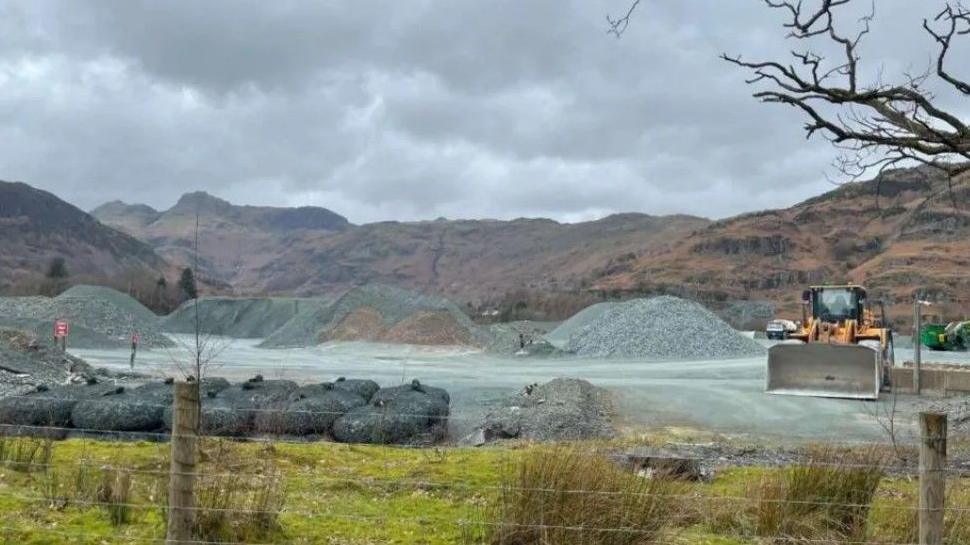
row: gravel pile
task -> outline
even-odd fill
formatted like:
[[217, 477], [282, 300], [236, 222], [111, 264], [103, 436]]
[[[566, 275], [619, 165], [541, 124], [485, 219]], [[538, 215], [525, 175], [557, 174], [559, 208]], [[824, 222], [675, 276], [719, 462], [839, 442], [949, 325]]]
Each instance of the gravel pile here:
[[384, 285], [372, 284], [351, 289], [330, 305], [300, 313], [268, 337], [260, 346], [270, 348], [314, 345], [332, 340], [357, 340], [446, 345], [457, 344], [484, 346], [488, 341], [488, 334], [472, 322], [462, 310], [446, 299]]
[[0, 297], [0, 322], [29, 329], [41, 336], [50, 336], [54, 319], [62, 318], [70, 321], [71, 331], [67, 345], [80, 348], [113, 348], [127, 346], [132, 330], [138, 330], [144, 348], [170, 347], [175, 344], [161, 331], [159, 318], [131, 297], [112, 289], [94, 286], [75, 286], [55, 298], [39, 297]]
[[579, 440], [610, 438], [615, 434], [611, 421], [614, 408], [610, 394], [605, 390], [581, 379], [557, 378], [545, 384], [528, 386], [522, 392], [505, 400], [502, 405], [489, 413], [482, 428], [483, 438], [485, 442], [503, 439], [525, 439], [537, 441]]
[[615, 357], [645, 359], [659, 361], [701, 359], [721, 359], [760, 356], [765, 353], [764, 347], [736, 331], [710, 311], [696, 303], [670, 296], [662, 296], [648, 299], [635, 299], [610, 307], [597, 318], [571, 334], [564, 349], [581, 356], [594, 357]]
[[30, 332], [14, 329], [0, 328], [0, 396], [21, 395], [34, 390], [39, 386], [46, 387], [61, 385], [73, 381], [83, 381], [94, 373], [91, 367], [84, 361], [68, 354], [64, 354], [52, 346], [50, 341], [38, 338]]
[[604, 302], [591, 305], [585, 308], [574, 315], [544, 336], [545, 340], [554, 346], [561, 349], [565, 348], [571, 336], [583, 328], [597, 321], [607, 312], [621, 303], [612, 302]]
[[487, 326], [489, 338], [489, 343], [484, 347], [486, 351], [507, 354], [526, 355], [553, 355], [559, 352], [558, 348], [549, 343], [546, 338], [550, 331], [561, 325], [557, 322], [545, 322], [523, 320], [517, 321], [491, 324]]
[[201, 331], [206, 334], [217, 335], [239, 338], [265, 338], [284, 325], [297, 315], [322, 309], [329, 301], [322, 299], [296, 298], [248, 298], [208, 297], [197, 300], [188, 301], [163, 320], [161, 325], [164, 330], [176, 333], [193, 333], [195, 329], [197, 303]]

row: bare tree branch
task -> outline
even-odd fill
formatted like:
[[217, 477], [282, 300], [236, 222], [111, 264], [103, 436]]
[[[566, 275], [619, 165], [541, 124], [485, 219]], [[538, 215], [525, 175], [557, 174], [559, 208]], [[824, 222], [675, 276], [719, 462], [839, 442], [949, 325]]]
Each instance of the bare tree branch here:
[[828, 41], [842, 52], [833, 60], [809, 50], [790, 52], [792, 63], [775, 60], [749, 61], [739, 56], [720, 55], [723, 60], [750, 71], [753, 75], [745, 82], [761, 87], [752, 95], [762, 102], [788, 105], [802, 111], [807, 120], [804, 126], [807, 138], [820, 134], [841, 150], [834, 166], [853, 179], [875, 168], [882, 170], [910, 162], [924, 163], [940, 169], [950, 177], [970, 171], [970, 128], [966, 119], [943, 108], [925, 87], [926, 80], [934, 75], [963, 95], [970, 95], [970, 84], [947, 69], [946, 60], [956, 38], [970, 35], [970, 12], [958, 2], [950, 2], [932, 21], [924, 20], [922, 26], [938, 45], [934, 68], [918, 75], [904, 74], [904, 80], [895, 84], [861, 83], [859, 45], [868, 34], [875, 14], [874, 2], [868, 13], [857, 21], [858, 31], [846, 34], [835, 25], [839, 9], [853, 0], [828, 0], [808, 1], [764, 0], [766, 7], [787, 12], [788, 20], [783, 26], [789, 30], [788, 38], [810, 43], [816, 40]]
[[606, 17], [609, 27], [607, 31], [608, 33], [613, 34], [618, 38], [624, 33], [630, 22], [630, 18], [639, 5], [641, 0], [633, 0], [629, 8], [624, 16], [618, 18], [614, 18], [608, 14]]

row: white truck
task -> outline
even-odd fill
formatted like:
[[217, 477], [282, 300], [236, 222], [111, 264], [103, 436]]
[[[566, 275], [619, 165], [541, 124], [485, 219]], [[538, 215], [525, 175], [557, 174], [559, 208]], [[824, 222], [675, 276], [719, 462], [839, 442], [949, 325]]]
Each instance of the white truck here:
[[798, 329], [797, 324], [790, 320], [778, 319], [769, 322], [766, 327], [766, 337], [770, 340], [786, 340], [790, 334], [794, 332]]

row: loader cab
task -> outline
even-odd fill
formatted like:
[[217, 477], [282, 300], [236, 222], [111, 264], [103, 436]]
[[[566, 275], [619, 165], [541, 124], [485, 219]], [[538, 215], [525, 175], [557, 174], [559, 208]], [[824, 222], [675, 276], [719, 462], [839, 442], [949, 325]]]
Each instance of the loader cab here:
[[827, 323], [842, 323], [848, 320], [858, 321], [862, 319], [866, 301], [866, 290], [860, 286], [815, 286], [805, 292], [804, 296], [806, 304], [810, 305], [813, 317]]

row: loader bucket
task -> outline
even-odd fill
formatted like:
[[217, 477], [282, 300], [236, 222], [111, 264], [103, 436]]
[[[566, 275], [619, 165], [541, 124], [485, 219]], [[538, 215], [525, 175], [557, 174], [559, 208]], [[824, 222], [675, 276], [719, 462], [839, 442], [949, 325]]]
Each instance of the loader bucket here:
[[878, 400], [882, 377], [882, 367], [878, 351], [864, 346], [817, 343], [802, 344], [780, 344], [769, 348], [766, 382], [766, 392], [776, 394]]

